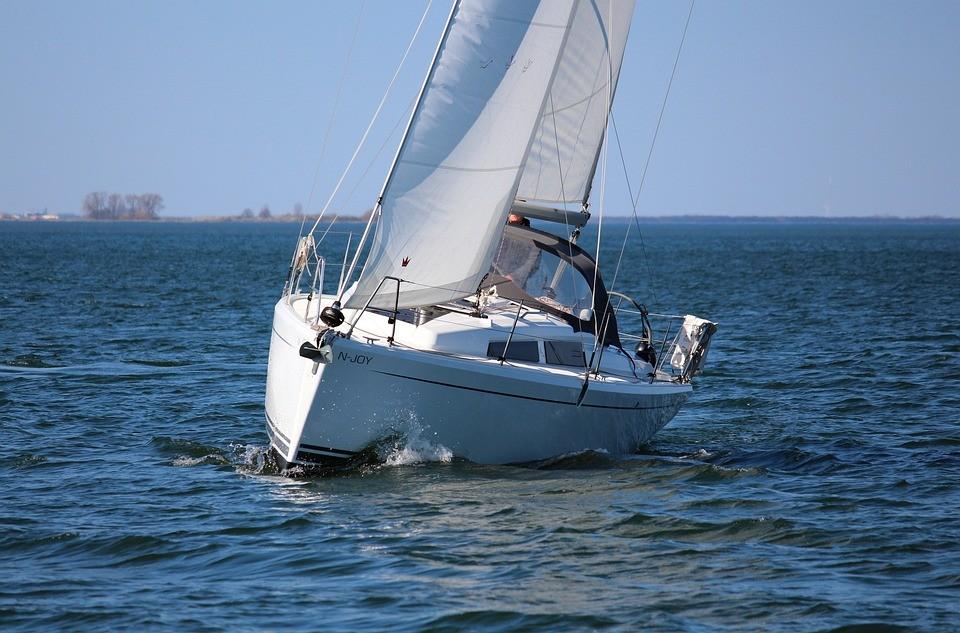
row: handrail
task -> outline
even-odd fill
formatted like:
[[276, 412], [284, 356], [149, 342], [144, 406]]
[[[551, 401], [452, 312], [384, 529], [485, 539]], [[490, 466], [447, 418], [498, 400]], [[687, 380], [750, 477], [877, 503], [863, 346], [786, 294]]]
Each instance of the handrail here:
[[390, 276], [384, 276], [381, 280], [375, 290], [367, 300], [362, 308], [357, 313], [354, 317], [348, 330], [345, 335], [346, 338], [350, 338], [356, 325], [360, 318], [370, 305], [379, 292], [383, 285], [388, 279], [396, 282], [397, 284], [395, 304], [393, 320], [393, 328], [391, 336], [387, 341], [392, 344], [396, 328], [396, 320], [398, 312], [398, 306], [400, 286], [403, 280], [399, 278]]
[[[344, 336], [350, 339], [362, 315], [369, 309], [371, 304], [376, 297], [387, 280], [393, 280], [397, 283], [395, 295], [394, 308], [388, 321], [392, 326], [391, 335], [386, 339], [389, 345], [395, 344], [396, 323], [399, 313], [399, 298], [400, 286], [405, 280], [391, 276], [384, 276], [363, 306], [353, 318], [347, 331]], [[508, 350], [524, 307], [522, 300], [518, 302], [518, 307], [511, 330], [505, 343], [503, 351], [499, 359], [501, 367], [505, 361]]]
[[347, 243], [344, 253], [343, 263], [342, 263], [340, 271], [340, 275], [337, 287], [338, 289], [343, 285], [345, 272], [346, 271], [347, 261], [353, 236], [353, 232], [350, 232], [348, 236]]
[[[685, 317], [674, 315], [649, 314], [667, 321], [663, 336], [654, 338], [651, 329], [643, 336], [638, 336], [625, 332], [620, 333], [622, 337], [632, 340], [645, 341], [652, 345], [659, 343], [659, 351], [650, 377], [653, 381], [659, 376], [662, 380], [667, 360], [667, 351], [675, 348], [683, 331], [681, 326], [674, 332], [673, 321], [683, 321]], [[389, 280], [396, 282], [393, 310], [383, 310], [392, 315], [388, 321], [392, 326], [391, 333], [387, 340], [388, 345], [401, 345], [395, 341], [396, 329], [396, 322], [399, 316], [399, 296], [401, 285], [405, 280], [392, 276], [384, 276], [364, 304], [352, 318], [344, 337], [351, 338], [363, 314], [369, 310], [374, 300], [381, 292], [385, 283]], [[506, 362], [506, 357], [524, 307], [523, 302], [519, 301], [511, 329], [501, 354], [497, 360], [501, 366]], [[591, 372], [599, 372], [600, 366], [599, 358], [594, 369], [593, 357], [590, 363], [585, 367], [584, 382], [578, 403], [583, 401]], [[621, 310], [614, 308], [606, 315], [606, 319], [617, 314]], [[681, 379], [672, 369], [667, 376], [671, 376], [675, 379]], [[649, 313], [629, 310], [624, 310], [642, 316]], [[540, 337], [524, 335], [536, 339], [541, 340]], [[634, 303], [629, 297], [623, 297]], [[595, 356], [598, 350], [594, 350]]]
[[641, 314], [647, 312], [644, 306], [636, 301], [635, 299], [625, 294], [618, 292], [619, 291], [608, 290], [607, 292], [608, 296], [615, 296], [620, 298], [625, 299], [630, 302], [636, 307], [639, 312], [636, 313]]
[[[607, 291], [611, 295], [629, 301], [637, 310], [618, 306], [613, 308], [614, 314], [618, 315], [622, 313], [635, 316], [640, 318], [643, 334], [638, 335], [620, 331], [621, 338], [640, 343], [645, 342], [656, 350], [655, 364], [652, 372], [655, 377], [669, 370], [670, 375], [676, 377], [676, 373], [671, 369], [668, 359], [679, 342], [679, 338], [683, 330], [681, 326], [674, 330], [674, 322], [682, 324], [685, 316], [648, 312], [644, 306], [628, 295], [614, 291]], [[662, 335], [655, 335], [650, 320], [655, 320], [662, 329]]]
[[[310, 305], [313, 299], [314, 295], [318, 288], [318, 277], [319, 279], [319, 293], [322, 298], [322, 288], [325, 275], [325, 259], [321, 256], [315, 255], [317, 258], [317, 263], [314, 272], [313, 278], [307, 300], [304, 317], [305, 321], [309, 321], [309, 315]], [[314, 324], [315, 325], [319, 322], [320, 310], [318, 309]]]

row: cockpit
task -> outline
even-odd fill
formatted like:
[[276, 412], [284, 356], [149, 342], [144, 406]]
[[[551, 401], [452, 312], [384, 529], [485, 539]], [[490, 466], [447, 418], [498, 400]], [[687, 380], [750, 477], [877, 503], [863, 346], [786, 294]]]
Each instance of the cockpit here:
[[490, 272], [481, 284], [481, 290], [495, 288], [497, 295], [556, 315], [571, 325], [575, 331], [601, 335], [603, 344], [620, 346], [615, 315], [609, 305], [607, 293], [592, 257], [575, 244], [552, 234], [525, 226], [509, 225], [504, 228], [503, 238], [495, 254]]

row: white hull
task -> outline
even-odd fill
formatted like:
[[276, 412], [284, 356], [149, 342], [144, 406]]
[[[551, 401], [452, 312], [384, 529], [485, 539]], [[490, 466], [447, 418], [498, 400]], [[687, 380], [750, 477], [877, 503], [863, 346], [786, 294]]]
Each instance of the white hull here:
[[[604, 287], [596, 259], [575, 243], [590, 214], [589, 203], [634, 3], [604, 0], [598, 2], [454, 3], [395, 157], [358, 244], [348, 237], [335, 294], [323, 295], [326, 262], [313, 235], [321, 220], [297, 243], [282, 298], [275, 308], [267, 381], [266, 416], [272, 445], [286, 463], [339, 461], [394, 435], [411, 433], [480, 464], [536, 461], [587, 448], [623, 454], [637, 449], [672, 419], [691, 392], [690, 380], [700, 371], [716, 324], [694, 316], [653, 315], [637, 300]], [[661, 338], [655, 338], [650, 316], [666, 319]], [[639, 335], [620, 330], [620, 316], [640, 327]], [[557, 224], [552, 232], [530, 224], [530, 219]], [[327, 202], [334, 201], [345, 172]], [[606, 83], [597, 90], [598, 68]]]
[[582, 449], [600, 449], [615, 453], [629, 453], [648, 440], [674, 417], [691, 392], [691, 385], [662, 381], [623, 380], [608, 376], [605, 380], [592, 379], [579, 405], [584, 372], [511, 363], [501, 364], [494, 359], [417, 351], [387, 344], [381, 339], [369, 342], [362, 337], [338, 338], [333, 344], [333, 362], [321, 365], [299, 355], [303, 342], [315, 343], [317, 332], [283, 299], [276, 306], [270, 350], [266, 399], [268, 434], [275, 451], [288, 463], [324, 462], [347, 457], [390, 435], [417, 432], [421, 438], [449, 449], [455, 456], [479, 463], [515, 463], [542, 459]]

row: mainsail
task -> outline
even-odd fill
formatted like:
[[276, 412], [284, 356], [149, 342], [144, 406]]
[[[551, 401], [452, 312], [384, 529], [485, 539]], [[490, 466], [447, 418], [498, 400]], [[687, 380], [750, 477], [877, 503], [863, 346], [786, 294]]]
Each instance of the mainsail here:
[[487, 272], [520, 180], [521, 171], [542, 115], [576, 9], [577, 0], [461, 0], [454, 7], [379, 204], [380, 219], [366, 264], [346, 307], [362, 307], [386, 276], [404, 279], [397, 298], [395, 282], [387, 280], [370, 305], [381, 307], [410, 307], [440, 303], [473, 294]]
[[577, 6], [546, 106], [525, 164], [517, 196], [522, 199], [555, 203], [586, 202], [602, 144], [610, 106], [617, 82], [634, 9], [634, 0], [581, 0]]

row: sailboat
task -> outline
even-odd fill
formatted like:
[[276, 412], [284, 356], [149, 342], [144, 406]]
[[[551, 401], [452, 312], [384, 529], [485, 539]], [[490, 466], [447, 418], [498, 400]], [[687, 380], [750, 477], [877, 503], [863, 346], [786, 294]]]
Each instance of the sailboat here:
[[[594, 257], [577, 243], [581, 228], [589, 221], [591, 188], [597, 169], [633, 11], [633, 2], [622, 0], [457, 0], [453, 5], [405, 131], [369, 221], [350, 258], [345, 256], [335, 292], [323, 293], [327, 261], [312, 231], [299, 240], [281, 298], [274, 307], [265, 399], [266, 428], [271, 447], [283, 466], [334, 466], [350, 460], [416, 421], [420, 433], [460, 458], [479, 463], [523, 463], [588, 449], [620, 454], [633, 452], [666, 425], [692, 393], [692, 379], [701, 371], [716, 324], [691, 315], [652, 315], [641, 302], [606, 287]], [[620, 322], [637, 323], [636, 335], [621, 330]]]

